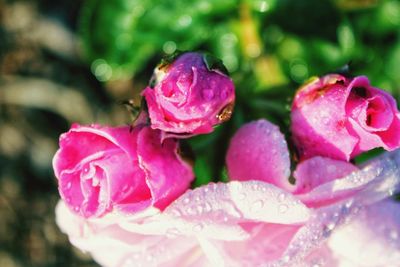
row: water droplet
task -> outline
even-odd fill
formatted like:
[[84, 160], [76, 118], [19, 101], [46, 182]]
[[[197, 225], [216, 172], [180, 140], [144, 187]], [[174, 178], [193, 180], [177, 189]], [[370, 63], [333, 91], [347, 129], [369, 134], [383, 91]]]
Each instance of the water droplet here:
[[291, 256], [287, 255], [283, 257], [282, 261], [286, 263], [289, 262], [290, 258], [290, 257]]
[[261, 200], [256, 200], [258, 201], [253, 202], [251, 206], [251, 211], [255, 212], [258, 211], [263, 208], [264, 204], [265, 203]]
[[171, 212], [174, 217], [181, 217], [182, 214], [178, 209], [174, 208], [176, 209], [172, 209]]
[[203, 225], [200, 223], [196, 224], [195, 224], [192, 229], [193, 229], [194, 232], [199, 232], [203, 229]]
[[203, 212], [203, 206], [202, 205], [198, 205], [196, 206], [197, 214], [202, 214]]
[[67, 191], [68, 190], [71, 189], [72, 185], [72, 182], [69, 181], [66, 186]]
[[336, 166], [332, 165], [330, 165], [327, 167], [327, 171], [330, 173], [334, 173], [336, 170]]
[[80, 208], [79, 206], [75, 206], [74, 209], [74, 211], [78, 212]]
[[347, 202], [346, 201], [345, 206], [346, 208], [350, 208], [352, 206], [353, 202], [351, 200]]
[[221, 93], [220, 94], [220, 98], [223, 100], [227, 99], [229, 95], [229, 92], [226, 88], [224, 91], [223, 89]]
[[182, 201], [186, 204], [188, 204], [190, 201], [190, 199], [188, 198], [186, 198]]
[[180, 233], [180, 231], [176, 228], [171, 228], [167, 230], [166, 233], [167, 237], [169, 238], [173, 238], [177, 237]]
[[239, 200], [244, 200], [246, 198], [246, 194], [244, 193], [240, 193], [238, 197]]
[[86, 174], [89, 172], [89, 168], [87, 167], [86, 166], [83, 170], [83, 173]]
[[332, 230], [335, 228], [336, 224], [333, 222], [331, 222], [326, 225], [327, 229]]
[[100, 182], [100, 180], [98, 178], [94, 177], [92, 179], [92, 186], [94, 187], [99, 186]]
[[187, 208], [186, 212], [189, 214], [194, 215], [196, 214], [195, 210], [191, 207]]
[[254, 183], [252, 186], [252, 189], [255, 191], [259, 189], [259, 188], [258, 184]]
[[286, 196], [284, 193], [280, 193], [278, 196], [278, 200], [279, 202], [283, 202], [285, 200]]
[[204, 210], [207, 212], [211, 210], [212, 208], [210, 203], [209, 202], [205, 202], [204, 206]]
[[289, 207], [285, 204], [282, 204], [278, 206], [278, 210], [280, 213], [284, 213], [288, 211]]
[[130, 192], [131, 186], [127, 184], [123, 186], [125, 187], [122, 188], [122, 192], [125, 193], [127, 193], [129, 190]]
[[396, 230], [391, 230], [389, 234], [389, 237], [393, 240], [397, 240], [398, 238], [398, 234]]
[[202, 91], [202, 95], [205, 100], [209, 101], [213, 99], [214, 97], [214, 91], [211, 89], [206, 89]]
[[71, 203], [71, 199], [72, 198], [68, 197], [64, 200], [68, 203]]

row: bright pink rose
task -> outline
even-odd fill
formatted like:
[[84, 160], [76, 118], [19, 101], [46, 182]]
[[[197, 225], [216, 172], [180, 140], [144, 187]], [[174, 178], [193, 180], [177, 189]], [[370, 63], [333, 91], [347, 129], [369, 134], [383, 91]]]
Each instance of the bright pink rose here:
[[55, 155], [53, 161], [53, 166], [59, 185], [59, 191], [62, 198], [71, 211], [86, 218], [102, 216], [113, 210], [129, 214], [143, 210], [151, 206], [163, 208], [180, 195], [187, 189], [194, 177], [191, 167], [182, 160], [177, 153], [177, 142], [172, 139], [165, 140], [161, 145], [161, 133], [157, 130], [153, 130], [148, 127], [137, 126], [131, 130], [129, 126], [116, 128], [95, 126], [80, 126], [75, 124], [68, 132], [61, 135], [60, 140], [60, 148]]
[[191, 52], [182, 54], [169, 65], [162, 65], [156, 68], [153, 79], [154, 83], [143, 91], [143, 95], [147, 102], [149, 115], [151, 120], [151, 127], [180, 136], [209, 133], [213, 131], [213, 126], [229, 119], [231, 115], [235, 98], [234, 85], [231, 79], [224, 72], [225, 68], [220, 61], [217, 61], [209, 55]]
[[371, 86], [368, 80], [364, 75], [353, 78], [347, 78], [341, 75], [331, 74], [312, 81], [299, 89], [294, 100], [291, 115], [291, 128], [295, 144], [302, 159], [318, 156], [323, 156], [348, 161], [355, 156], [376, 147], [382, 147], [389, 151], [400, 147], [400, 115], [395, 101], [391, 95], [384, 91]]

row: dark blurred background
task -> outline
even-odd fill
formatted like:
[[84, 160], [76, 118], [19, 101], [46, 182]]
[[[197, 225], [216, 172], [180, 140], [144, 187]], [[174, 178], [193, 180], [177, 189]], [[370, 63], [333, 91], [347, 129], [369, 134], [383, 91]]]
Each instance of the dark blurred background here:
[[139, 93], [146, 85], [156, 64], [164, 54], [170, 54], [177, 50], [208, 50], [224, 61], [237, 87], [237, 102], [232, 120], [217, 128], [213, 134], [194, 138], [189, 141], [196, 155], [195, 170], [197, 177], [194, 187], [208, 182], [227, 179], [224, 169], [224, 155], [230, 137], [239, 126], [249, 120], [265, 117], [281, 126], [281, 130], [287, 134], [291, 97], [299, 85], [313, 76], [335, 71], [349, 65], [349, 75], [367, 74], [375, 86], [389, 91], [399, 100], [400, 92], [400, 0], [257, 0], [112, 0], [84, 1], [52, 0], [12, 1], [0, 0], [0, 267], [37, 266], [96, 266], [89, 257], [73, 248], [54, 223], [54, 208], [59, 198], [51, 164], [52, 157], [57, 149], [59, 133], [67, 131], [73, 121], [88, 125], [93, 122], [112, 125], [128, 124], [131, 119], [121, 100], [134, 99], [139, 103]]

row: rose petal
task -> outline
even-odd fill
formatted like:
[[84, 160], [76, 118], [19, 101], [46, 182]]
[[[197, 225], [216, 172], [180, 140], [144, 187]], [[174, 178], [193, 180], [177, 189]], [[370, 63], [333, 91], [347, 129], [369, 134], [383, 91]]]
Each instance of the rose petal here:
[[149, 129], [150, 128], [143, 128], [139, 133], [137, 141], [138, 145], [138, 150], [137, 151], [140, 167], [144, 170], [146, 177], [146, 182], [150, 189], [154, 205], [159, 208], [164, 208], [173, 200], [182, 194], [189, 186], [194, 177], [191, 167], [180, 159], [177, 154], [177, 140], [167, 139], [161, 144], [161, 132]]
[[400, 149], [392, 152], [384, 154], [374, 159], [363, 165], [359, 171], [352, 172], [347, 176], [341, 179], [334, 180], [316, 187], [307, 193], [295, 195], [304, 203], [310, 207], [318, 207], [337, 202], [350, 196], [356, 197], [358, 202], [365, 204], [373, 203], [391, 195], [395, 191], [396, 191], [400, 181], [397, 177], [400, 175]]
[[299, 89], [294, 100], [291, 115], [291, 128], [295, 143], [302, 157], [307, 158], [317, 155], [321, 155], [332, 158], [349, 160], [350, 155], [358, 141], [356, 137], [350, 135], [346, 127], [346, 118], [345, 105], [348, 93], [348, 89], [343, 86], [345, 78], [339, 75], [327, 75]]
[[288, 179], [290, 174], [290, 163], [289, 154], [284, 136], [280, 133], [279, 128], [266, 120], [259, 120], [245, 124], [239, 129], [231, 140], [226, 157], [226, 161], [228, 173], [231, 180], [256, 180], [268, 182], [284, 189], [291, 190], [293, 186], [289, 183]]
[[384, 200], [368, 207], [346, 225], [334, 232], [328, 242], [329, 247], [335, 256], [339, 261], [340, 266], [361, 266], [365, 267], [382, 266], [396, 266], [400, 260], [400, 203], [390, 200]]
[[314, 157], [301, 162], [297, 166], [293, 174], [296, 179], [296, 184], [295, 182], [296, 189], [292, 192], [295, 194], [303, 194], [307, 193], [316, 187], [331, 181], [344, 177], [354, 171], [358, 170], [357, 167], [347, 162], [343, 161], [336, 160], [323, 157]]

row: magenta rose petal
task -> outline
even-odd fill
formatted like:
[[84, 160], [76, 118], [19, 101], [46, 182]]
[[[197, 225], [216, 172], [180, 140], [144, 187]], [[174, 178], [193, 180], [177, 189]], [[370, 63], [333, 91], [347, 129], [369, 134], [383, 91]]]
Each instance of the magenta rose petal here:
[[290, 160], [286, 142], [278, 127], [265, 120], [259, 120], [245, 124], [239, 129], [232, 138], [227, 152], [226, 161], [228, 173], [231, 180], [257, 180], [267, 182], [288, 190], [292, 190], [294, 186], [289, 183], [288, 179], [290, 174]]
[[178, 143], [172, 139], [167, 139], [162, 142], [161, 132], [157, 130], [152, 130], [149, 128], [145, 128], [139, 133], [138, 140], [138, 150], [139, 166], [143, 169], [146, 176], [146, 182], [150, 189], [155, 206], [160, 208], [164, 208], [173, 200], [182, 194], [189, 186], [194, 177], [191, 167], [181, 159], [179, 157], [177, 153]]

